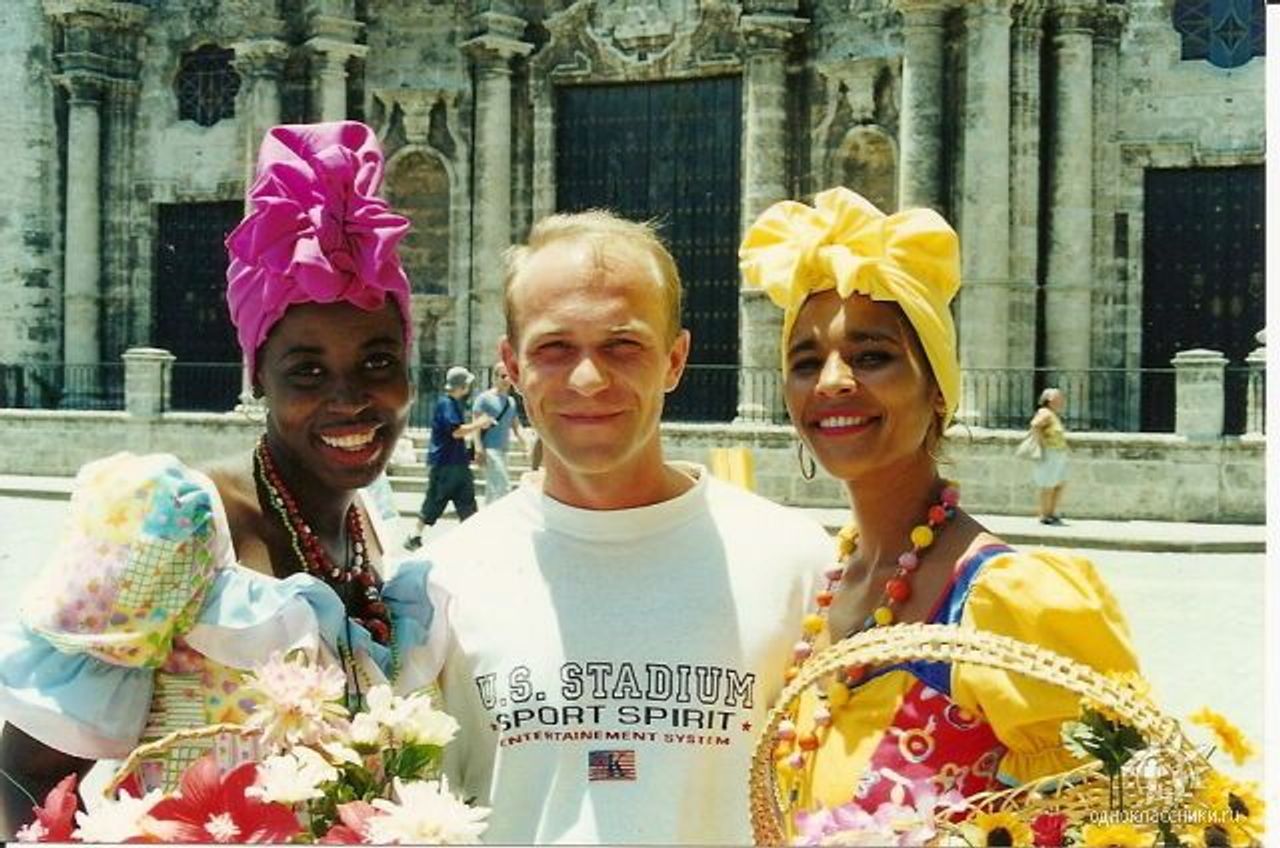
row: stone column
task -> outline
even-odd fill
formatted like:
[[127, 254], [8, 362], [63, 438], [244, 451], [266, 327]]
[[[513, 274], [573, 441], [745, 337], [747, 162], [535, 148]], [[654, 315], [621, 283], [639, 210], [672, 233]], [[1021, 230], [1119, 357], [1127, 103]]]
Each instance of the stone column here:
[[1086, 0], [1058, 0], [1051, 11], [1054, 108], [1050, 130], [1049, 148], [1055, 154], [1050, 166], [1049, 229], [1045, 281], [1045, 354], [1048, 367], [1079, 372], [1092, 366], [1092, 286], [1094, 273], [1093, 240], [1093, 154], [1094, 150], [1093, 57], [1092, 12]]
[[899, 208], [924, 207], [942, 210], [942, 113], [944, 98], [945, 16], [950, 4], [945, 0], [894, 0], [902, 15], [903, 52], [898, 185]]
[[1266, 362], [1265, 329], [1255, 335], [1260, 346], [1249, 353], [1245, 361], [1248, 371], [1247, 405], [1245, 434], [1263, 435], [1266, 431], [1265, 423], [1266, 413]]
[[272, 38], [258, 38], [234, 44], [235, 57], [233, 65], [244, 81], [237, 96], [237, 112], [242, 130], [242, 147], [244, 154], [246, 195], [255, 178], [257, 153], [266, 131], [281, 122], [281, 102], [280, 81], [288, 46], [282, 41]]
[[347, 90], [347, 62], [353, 58], [367, 55], [367, 46], [317, 37], [309, 40], [306, 44], [311, 53], [312, 71], [312, 110], [317, 120], [325, 122], [346, 120], [348, 115]]
[[[1123, 369], [1131, 338], [1127, 322], [1120, 318], [1126, 305], [1127, 255], [1122, 257], [1117, 253], [1126, 252], [1125, 235], [1117, 233], [1117, 217], [1122, 170], [1118, 135], [1120, 126], [1120, 41], [1126, 19], [1124, 6], [1107, 4], [1099, 7], [1093, 21], [1093, 134], [1092, 261], [1090, 311], [1092, 316], [1089, 367]], [[1124, 430], [1139, 422], [1139, 403], [1134, 402], [1127, 408], [1108, 411], [1107, 429]], [[1128, 389], [1121, 384], [1128, 378], [1118, 371], [1102, 377], [1107, 383], [1094, 395], [1112, 397]]]
[[101, 353], [99, 340], [101, 255], [101, 193], [100, 172], [102, 80], [78, 75], [63, 80], [70, 94], [67, 136], [67, 163], [64, 313], [64, 362], [69, 366], [80, 366], [99, 362]]
[[1041, 63], [1043, 9], [1040, 0], [1024, 0], [1015, 10], [1011, 39], [1010, 114], [1010, 163], [1009, 296], [1007, 355], [1008, 367], [1017, 369], [1016, 382], [1010, 387], [1015, 395], [1014, 401], [1026, 409], [1035, 404], [1034, 369], [1036, 362], [1037, 299], [1040, 221]]
[[1227, 359], [1221, 352], [1207, 349], [1192, 349], [1178, 352], [1171, 361], [1176, 373], [1176, 398], [1175, 433], [1189, 440], [1210, 440], [1219, 438], [1223, 435], [1225, 394], [1224, 385]]
[[[740, 24], [745, 41], [741, 210], [743, 232], [770, 204], [790, 197], [786, 167], [787, 117], [786, 46], [794, 34], [802, 30], [806, 22], [783, 14], [760, 13], [742, 16]], [[745, 421], [764, 421], [771, 407], [784, 417], [777, 400], [781, 393], [776, 388], [780, 365], [781, 314], [763, 294], [754, 290], [740, 291], [740, 360], [738, 418]]]
[[487, 32], [463, 44], [463, 49], [472, 59], [476, 82], [473, 201], [475, 222], [472, 237], [471, 337], [468, 353], [470, 361], [478, 366], [491, 360], [497, 355], [497, 341], [505, 332], [502, 292], [502, 255], [511, 243], [511, 185], [512, 163], [511, 121], [511, 60], [531, 53], [533, 45], [518, 39], [525, 26], [523, 19], [488, 12], [483, 17]]
[[[962, 110], [964, 140], [959, 215], [964, 286], [958, 302], [960, 359], [973, 380], [985, 383], [1002, 379], [1002, 372], [984, 374], [981, 369], [999, 369], [1008, 366], [1009, 277], [1010, 141], [1010, 0], [975, 0], [964, 5], [965, 15], [967, 68], [965, 101]], [[962, 398], [959, 418], [981, 420], [1004, 417], [1012, 400], [997, 386], [996, 390]], [[987, 408], [976, 408], [979, 401]]]
[[[243, 83], [237, 95], [237, 115], [240, 121], [246, 207], [248, 191], [255, 181], [258, 150], [268, 128], [281, 123], [281, 102], [280, 81], [288, 46], [283, 42], [274, 38], [257, 38], [234, 44], [235, 58], [232, 65], [240, 75]], [[237, 410], [253, 413], [261, 409], [261, 402], [252, 394], [252, 375], [245, 370], [242, 379], [242, 387]]]
[[125, 410], [129, 415], [144, 418], [155, 418], [168, 410], [172, 375], [172, 365], [177, 358], [167, 350], [147, 347], [138, 347], [126, 350], [122, 357], [125, 368]]
[[5, 120], [0, 123], [0, 146], [5, 152], [6, 186], [6, 212], [0, 216], [0, 267], [5, 269], [0, 289], [0, 363], [57, 362], [63, 358], [62, 308], [64, 263], [60, 243], [65, 224], [61, 219], [59, 135], [55, 119], [55, 89], [32, 81], [49, 79], [56, 64], [48, 49], [22, 50], [15, 46], [44, 44], [50, 27], [38, 3], [17, 3], [4, 6], [5, 34], [11, 49], [0, 51], [0, 102], [5, 106]]

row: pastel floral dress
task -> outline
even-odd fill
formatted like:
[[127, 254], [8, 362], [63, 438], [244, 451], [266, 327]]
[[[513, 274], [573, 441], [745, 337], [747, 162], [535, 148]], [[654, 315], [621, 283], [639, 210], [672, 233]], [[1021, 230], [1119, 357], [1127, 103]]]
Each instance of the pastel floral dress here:
[[[831, 723], [819, 728], [813, 718], [820, 699], [816, 686], [803, 693], [796, 720], [798, 734], [815, 733], [821, 744], [802, 771], [778, 775], [784, 791], [793, 794], [797, 812], [854, 804], [871, 813], [894, 797], [894, 787], [928, 781], [938, 794], [954, 789], [966, 796], [1056, 773], [1079, 764], [1061, 743], [1061, 723], [1079, 713], [1078, 699], [1067, 690], [1014, 673], [970, 665], [920, 661], [873, 670], [840, 705], [830, 704]], [[949, 582], [928, 621], [1006, 635], [1047, 648], [1104, 671], [1136, 671], [1137, 665], [1126, 624], [1112, 595], [1087, 559], [1047, 552], [1021, 552], [995, 544], [956, 564]]]
[[[347, 619], [341, 600], [326, 584], [304, 573], [279, 580], [237, 564], [222, 503], [211, 480], [171, 456], [120, 454], [85, 465], [78, 476], [66, 532], [52, 559], [25, 594], [19, 621], [0, 626], [0, 715], [43, 743], [72, 755], [93, 760], [122, 758], [138, 745], [177, 730], [222, 722], [241, 723], [255, 707], [254, 694], [242, 685], [243, 675], [276, 652], [299, 648], [332, 663], [345, 654], [352, 682], [366, 686], [396, 678], [399, 653], [422, 643], [430, 615], [425, 593], [425, 562], [405, 563], [384, 583], [384, 598], [392, 616], [392, 647], [377, 644], [363, 627]], [[227, 765], [250, 756], [233, 735], [174, 749], [160, 761], [143, 763], [142, 786], [172, 786], [184, 766], [212, 746]], [[383, 516], [366, 503], [376, 537]]]

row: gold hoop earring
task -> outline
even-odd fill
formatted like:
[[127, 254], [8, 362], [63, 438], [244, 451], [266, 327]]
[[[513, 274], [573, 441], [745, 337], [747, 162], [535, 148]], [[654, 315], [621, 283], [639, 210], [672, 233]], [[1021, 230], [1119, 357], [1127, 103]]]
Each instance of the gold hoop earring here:
[[800, 439], [797, 443], [797, 457], [800, 469], [800, 475], [806, 482], [811, 481], [816, 477], [816, 463], [812, 456], [807, 456], [804, 441]]

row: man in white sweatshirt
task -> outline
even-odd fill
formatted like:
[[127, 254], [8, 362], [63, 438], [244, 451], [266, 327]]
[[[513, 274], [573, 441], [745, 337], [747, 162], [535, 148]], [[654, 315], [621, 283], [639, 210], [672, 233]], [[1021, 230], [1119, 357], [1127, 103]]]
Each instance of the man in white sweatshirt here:
[[438, 679], [445, 709], [461, 722], [461, 732], [446, 752], [448, 770], [457, 789], [493, 809], [485, 841], [504, 843], [730, 844], [750, 842], [747, 779], [751, 750], [771, 702], [778, 693], [813, 587], [834, 556], [834, 546], [817, 523], [709, 476], [704, 467], [664, 461], [659, 428], [665, 393], [675, 390], [687, 361], [691, 334], [680, 326], [681, 287], [674, 260], [651, 228], [601, 211], [544, 218], [509, 256], [505, 285], [507, 331], [500, 353], [545, 447], [541, 484], [525, 486], [431, 545], [428, 590], [433, 612], [425, 647], [408, 652], [405, 671], [412, 680]]

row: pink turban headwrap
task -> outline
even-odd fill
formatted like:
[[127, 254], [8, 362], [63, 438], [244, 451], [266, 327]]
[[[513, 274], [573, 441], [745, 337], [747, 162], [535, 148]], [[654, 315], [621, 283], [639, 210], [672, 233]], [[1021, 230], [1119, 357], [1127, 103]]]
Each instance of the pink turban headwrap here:
[[391, 212], [386, 202], [375, 195], [383, 179], [383, 157], [372, 129], [356, 121], [280, 126], [269, 129], [260, 148], [255, 181], [249, 193], [250, 212], [225, 241], [230, 257], [227, 297], [232, 320], [250, 373], [255, 372], [257, 352], [272, 328], [292, 304], [346, 302], [368, 311], [381, 309], [389, 296], [399, 306], [407, 348], [411, 339], [409, 284], [397, 252], [397, 244], [410, 227], [407, 218]]

